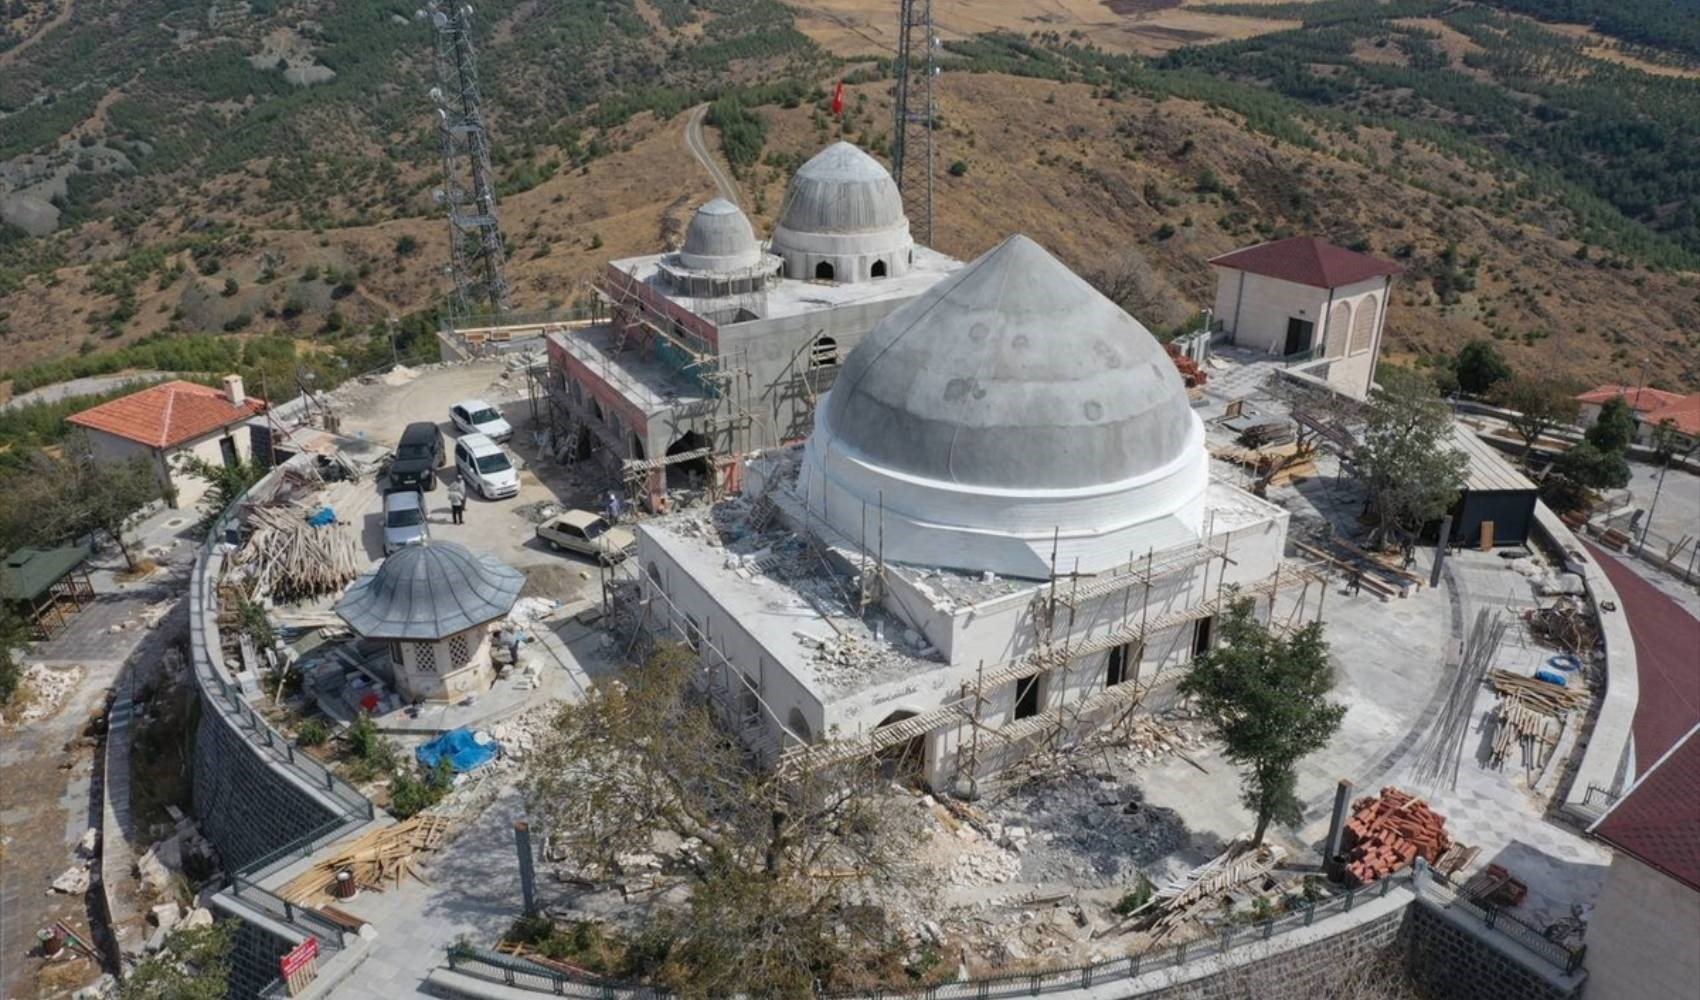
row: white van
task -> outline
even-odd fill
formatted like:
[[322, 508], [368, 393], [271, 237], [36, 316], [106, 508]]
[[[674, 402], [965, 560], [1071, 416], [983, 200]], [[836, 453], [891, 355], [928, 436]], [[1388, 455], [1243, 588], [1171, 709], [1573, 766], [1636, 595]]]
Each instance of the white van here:
[[470, 488], [486, 499], [501, 499], [515, 496], [519, 491], [517, 471], [509, 455], [486, 435], [473, 433], [461, 436], [456, 442], [454, 450], [456, 467], [463, 482]]

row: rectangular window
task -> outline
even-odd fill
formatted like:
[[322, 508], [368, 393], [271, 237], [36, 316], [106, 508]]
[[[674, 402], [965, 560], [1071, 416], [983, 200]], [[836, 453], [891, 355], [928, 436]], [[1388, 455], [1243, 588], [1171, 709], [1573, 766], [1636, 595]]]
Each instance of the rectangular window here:
[[1015, 719], [1019, 720], [1037, 715], [1040, 711], [1040, 687], [1041, 677], [1037, 674], [1016, 680], [1015, 685]]
[[1132, 644], [1126, 644], [1112, 648], [1109, 652], [1105, 684], [1106, 688], [1117, 686], [1125, 682], [1129, 674], [1129, 667], [1132, 654]]
[[1209, 651], [1212, 647], [1211, 637], [1212, 633], [1213, 616], [1199, 620], [1195, 625], [1195, 631], [1193, 649], [1194, 656], [1201, 655]]
[[739, 673], [741, 684], [741, 720], [743, 727], [750, 728], [759, 724], [761, 720], [761, 704], [759, 694], [754, 682], [746, 675]]
[[692, 650], [701, 652], [702, 636], [698, 623], [694, 617], [686, 615], [686, 640]]

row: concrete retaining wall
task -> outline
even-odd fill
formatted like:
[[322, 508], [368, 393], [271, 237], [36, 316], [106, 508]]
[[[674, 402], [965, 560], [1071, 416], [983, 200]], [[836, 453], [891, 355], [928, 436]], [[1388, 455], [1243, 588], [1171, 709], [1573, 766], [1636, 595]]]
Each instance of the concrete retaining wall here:
[[1471, 1000], [1569, 1000], [1580, 994], [1583, 977], [1562, 975], [1538, 962], [1522, 963], [1509, 956], [1505, 942], [1491, 938], [1493, 932], [1479, 921], [1457, 911], [1421, 901], [1408, 909], [1404, 931], [1406, 946], [1406, 971], [1430, 996]]

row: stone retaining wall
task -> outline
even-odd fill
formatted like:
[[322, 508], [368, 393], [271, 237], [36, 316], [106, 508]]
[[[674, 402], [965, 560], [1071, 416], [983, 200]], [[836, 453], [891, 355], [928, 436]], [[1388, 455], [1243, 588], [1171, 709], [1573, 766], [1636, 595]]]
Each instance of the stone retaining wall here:
[[1406, 941], [1406, 971], [1430, 996], [1471, 1000], [1570, 1000], [1580, 994], [1583, 976], [1562, 976], [1539, 963], [1518, 962], [1507, 953], [1504, 943], [1490, 938], [1491, 932], [1485, 925], [1455, 911], [1421, 901], [1409, 908], [1403, 933]]

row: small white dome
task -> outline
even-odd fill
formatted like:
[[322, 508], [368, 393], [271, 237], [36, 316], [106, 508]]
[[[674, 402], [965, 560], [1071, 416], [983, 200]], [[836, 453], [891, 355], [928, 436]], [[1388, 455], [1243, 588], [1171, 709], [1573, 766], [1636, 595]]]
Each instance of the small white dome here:
[[697, 209], [688, 227], [684, 243], [679, 253], [680, 261], [686, 268], [725, 273], [752, 267], [760, 261], [762, 254], [751, 224], [746, 215], [734, 204], [723, 198], [716, 198]]

